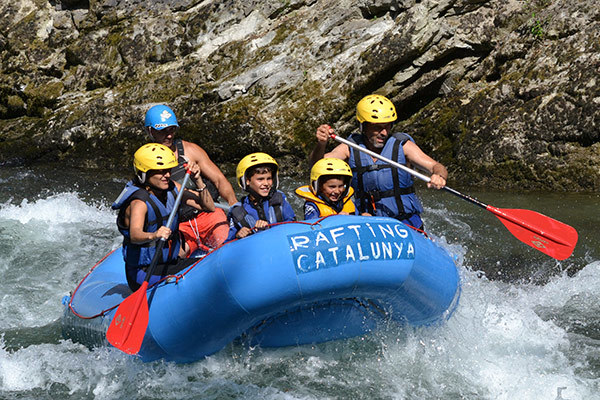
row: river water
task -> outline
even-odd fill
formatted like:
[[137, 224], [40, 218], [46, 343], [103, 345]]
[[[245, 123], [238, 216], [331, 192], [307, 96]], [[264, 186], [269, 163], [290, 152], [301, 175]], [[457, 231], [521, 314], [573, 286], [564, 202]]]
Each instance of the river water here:
[[[112, 348], [91, 349], [62, 339], [60, 331], [61, 300], [107, 252], [120, 244], [121, 238], [115, 226], [115, 214], [109, 207], [127, 179], [110, 174], [46, 167], [1, 169], [0, 173], [0, 399], [474, 399], [600, 399], [600, 241], [596, 230], [600, 223], [599, 194], [502, 193], [462, 190], [482, 201], [503, 208], [523, 208], [537, 211], [574, 226], [579, 231], [579, 242], [572, 257], [559, 262], [522, 244], [490, 213], [447, 193], [421, 189], [426, 227], [435, 240], [457, 257], [462, 283], [462, 295], [456, 313], [442, 326], [419, 328], [391, 325], [383, 331], [349, 340], [280, 349], [249, 348], [235, 343], [205, 360], [186, 365], [158, 362], [145, 364]], [[281, 188], [288, 193], [302, 182], [284, 177]], [[297, 213], [302, 207], [300, 201], [292, 200]]]

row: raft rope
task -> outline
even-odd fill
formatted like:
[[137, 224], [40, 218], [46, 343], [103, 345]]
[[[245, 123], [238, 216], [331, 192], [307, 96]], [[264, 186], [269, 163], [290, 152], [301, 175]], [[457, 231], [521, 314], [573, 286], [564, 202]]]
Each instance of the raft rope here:
[[[82, 319], [92, 319], [103, 316], [120, 305], [121, 302], [94, 315], [90, 316], [85, 316], [80, 314], [73, 308], [72, 303], [75, 296], [80, 287], [87, 278], [93, 271], [100, 264], [115, 251], [119, 248], [116, 248], [108, 253], [93, 266], [84, 277], [70, 295], [68, 306], [72, 313], [76, 316]], [[165, 281], [172, 280], [176, 284], [190, 271], [208, 256], [226, 244], [239, 240], [237, 238], [229, 242], [224, 243], [213, 249], [212, 249], [196, 262], [190, 266], [183, 272], [179, 274], [165, 276], [161, 279], [147, 288], [149, 289]], [[288, 224], [303, 224], [312, 226], [319, 225], [324, 219], [336, 216], [334, 215], [325, 216], [313, 222], [299, 221], [288, 221], [269, 224], [269, 228], [274, 226]], [[428, 234], [424, 231], [407, 224], [404, 225], [422, 234], [427, 238], [431, 240]]]
[[89, 316], [84, 316], [76, 312], [72, 305], [73, 298], [83, 283], [96, 267], [100, 264], [115, 251], [119, 248], [115, 248], [107, 254], [94, 265], [88, 272], [76, 287], [74, 291], [70, 293], [70, 297], [69, 299], [68, 306], [72, 313], [78, 317], [82, 319], [92, 319], [97, 317], [102, 316], [107, 312], [117, 307], [120, 303], [108, 309], [104, 310], [98, 314], [93, 316], [87, 317]]

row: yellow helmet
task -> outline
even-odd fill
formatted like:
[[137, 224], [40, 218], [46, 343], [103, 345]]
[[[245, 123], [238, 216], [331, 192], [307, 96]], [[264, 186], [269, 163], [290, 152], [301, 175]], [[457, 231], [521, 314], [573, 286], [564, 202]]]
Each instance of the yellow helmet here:
[[178, 162], [173, 151], [166, 146], [156, 143], [150, 143], [142, 146], [135, 152], [133, 164], [134, 170], [141, 183], [145, 183], [146, 172], [150, 170], [160, 170], [172, 168], [177, 166]]
[[260, 152], [256, 152], [258, 153], [253, 153], [246, 156], [238, 163], [236, 170], [236, 176], [238, 184], [242, 189], [246, 190], [246, 181], [245, 177], [248, 169], [255, 166], [266, 164], [270, 164], [274, 166], [274, 172], [275, 190], [278, 186], [278, 165], [274, 158], [267, 154]]
[[396, 110], [393, 104], [390, 100], [383, 96], [374, 94], [362, 98], [357, 105], [356, 118], [361, 124], [366, 121], [372, 123], [381, 123], [394, 122], [397, 118]]
[[345, 194], [347, 193], [350, 181], [353, 175], [349, 165], [343, 160], [336, 158], [323, 158], [316, 162], [311, 169], [310, 177], [311, 189], [315, 195], [317, 194], [320, 182], [319, 181], [320, 178], [326, 176], [343, 176], [348, 177], [345, 179], [347, 187]]

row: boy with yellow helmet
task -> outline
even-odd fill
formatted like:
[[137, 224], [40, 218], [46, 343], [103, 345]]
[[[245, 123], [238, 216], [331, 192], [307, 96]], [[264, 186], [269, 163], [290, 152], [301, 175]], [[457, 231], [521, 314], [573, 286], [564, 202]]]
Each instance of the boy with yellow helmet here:
[[[423, 224], [420, 215], [424, 210], [413, 188], [413, 176], [402, 170], [394, 167], [361, 151], [357, 151], [346, 144], [340, 144], [326, 154], [327, 142], [334, 130], [328, 125], [320, 125], [316, 133], [317, 144], [310, 155], [310, 163], [314, 164], [323, 157], [332, 157], [347, 161], [353, 172], [352, 186], [355, 190], [356, 196], [355, 203], [358, 213], [391, 217], [417, 228], [422, 228]], [[397, 119], [396, 109], [391, 101], [384, 96], [373, 94], [360, 99], [356, 109], [356, 117], [360, 125], [360, 132], [351, 135], [348, 139], [359, 146], [381, 155], [398, 163], [409, 166], [415, 165], [430, 172], [432, 178], [427, 187], [439, 189], [445, 186], [448, 173], [445, 167], [422, 151], [411, 136], [405, 133], [392, 133], [393, 122]]]
[[323, 158], [315, 163], [311, 169], [310, 180], [310, 184], [297, 188], [294, 193], [305, 200], [304, 207], [305, 220], [328, 216], [338, 214], [344, 214], [346, 215], [355, 213], [355, 207], [351, 199], [354, 191], [350, 184], [353, 175], [351, 170], [347, 163], [337, 158]]
[[[125, 187], [111, 207], [118, 210], [117, 225], [123, 236], [123, 254], [126, 266], [127, 281], [132, 290], [137, 290], [144, 281], [147, 268], [150, 264], [156, 251], [156, 245], [161, 238], [167, 241], [160, 254], [159, 263], [155, 269], [156, 274], [151, 277], [149, 284], [153, 284], [165, 276], [178, 272], [195, 261], [194, 259], [184, 259], [189, 253], [189, 248], [183, 245], [178, 230], [178, 217], [175, 218], [172, 226], [164, 226], [174, 206], [177, 194], [181, 188], [179, 184], [171, 180], [171, 169], [178, 165], [175, 155], [169, 148], [161, 144], [151, 143], [143, 146], [135, 152], [133, 164], [135, 176]], [[214, 203], [208, 191], [195, 192], [185, 189], [182, 202], [199, 210], [214, 211]], [[188, 166], [192, 178], [200, 189], [205, 186], [200, 175], [200, 169], [196, 163], [190, 162]]]
[[269, 154], [259, 152], [246, 155], [238, 164], [236, 170], [236, 178], [239, 186], [249, 194], [244, 197], [230, 209], [228, 216], [230, 223], [230, 229], [227, 241], [248, 236], [253, 231], [268, 228], [269, 224], [295, 220], [295, 214], [282, 191], [278, 191], [278, 164]]

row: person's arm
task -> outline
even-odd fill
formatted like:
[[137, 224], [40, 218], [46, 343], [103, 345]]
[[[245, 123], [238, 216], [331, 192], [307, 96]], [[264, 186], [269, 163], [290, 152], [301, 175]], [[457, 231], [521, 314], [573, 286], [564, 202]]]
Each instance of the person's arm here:
[[[185, 189], [183, 196], [183, 200], [185, 204], [202, 211], [214, 212], [215, 208], [214, 202], [208, 190], [206, 190], [206, 185], [203, 181], [201, 175], [201, 171], [198, 165], [193, 161], [188, 162], [188, 168], [191, 174], [191, 179], [193, 179], [198, 189], [196, 190]], [[181, 190], [181, 184], [174, 182], [178, 189]]]
[[[129, 230], [131, 242], [135, 244], [144, 244], [160, 238], [168, 239], [171, 234], [171, 230], [165, 226], [161, 226], [156, 232], [144, 232], [144, 224], [147, 212], [147, 206], [145, 202], [138, 199], [134, 199], [129, 206]], [[127, 218], [124, 223], [127, 225]]]
[[235, 222], [231, 212], [235, 208], [232, 207], [227, 217], [229, 222], [229, 231], [227, 239], [226, 238], [225, 243], [235, 239], [240, 239], [252, 234], [252, 230], [250, 228], [242, 226]]
[[200, 168], [202, 175], [213, 183], [216, 187], [221, 197], [222, 197], [231, 205], [235, 204], [237, 200], [232, 186], [224, 175], [216, 165], [211, 160], [205, 150], [194, 143], [183, 141], [185, 155], [189, 160], [197, 163]]
[[329, 157], [338, 158], [347, 161], [350, 154], [348, 145], [340, 144], [334, 148], [331, 152], [325, 153], [327, 143], [330, 136], [335, 131], [328, 125], [322, 125], [318, 127], [315, 135], [317, 142], [309, 157], [310, 166], [312, 167], [316, 162], [325, 157]]
[[431, 188], [440, 189], [444, 187], [448, 176], [448, 172], [445, 166], [430, 157], [426, 154], [412, 141], [407, 141], [403, 146], [404, 152], [407, 159], [409, 161], [413, 164], [428, 171], [429, 171], [431, 180], [427, 185]]

